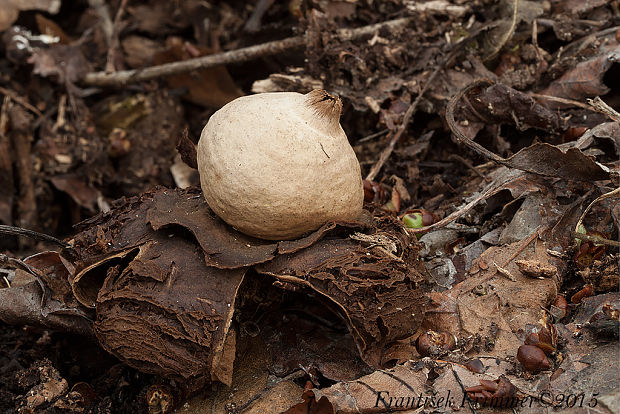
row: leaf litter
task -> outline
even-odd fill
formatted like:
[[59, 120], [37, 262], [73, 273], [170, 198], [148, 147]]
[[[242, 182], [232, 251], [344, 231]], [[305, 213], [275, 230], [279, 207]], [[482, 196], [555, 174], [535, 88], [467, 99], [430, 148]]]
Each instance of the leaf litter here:
[[[262, 0], [247, 7], [188, 2], [177, 10], [123, 1], [107, 4], [93, 0], [82, 10], [57, 9], [56, 2], [40, 2], [31, 6], [52, 13], [50, 20], [11, 3], [4, 17], [0, 126], [0, 223], [10, 236], [0, 239], [0, 332], [6, 344], [17, 341], [30, 349], [0, 347], [0, 406], [8, 412], [314, 412], [456, 411], [487, 412], [497, 403], [517, 404], [517, 412], [540, 412], [541, 407], [617, 412], [618, 294], [618, 180], [620, 133], [615, 116], [618, 30], [611, 2], [556, 2], [552, 6], [522, 1], [488, 2], [459, 5], [450, 3], [292, 2], [286, 5]], [[320, 86], [339, 94], [346, 105], [342, 122], [368, 179], [366, 214], [359, 222], [329, 223], [300, 240], [271, 242], [244, 236], [211, 213], [196, 186], [194, 139], [215, 109], [247, 91], [306, 91]], [[548, 369], [529, 371], [517, 356], [523, 345], [547, 352]], [[18, 233], [50, 241], [38, 232], [66, 239], [61, 248], [15, 235], [16, 226], [35, 231]], [[430, 213], [423, 227], [406, 228], [402, 216], [418, 211]], [[135, 81], [122, 70], [148, 68], [151, 81]], [[174, 72], [157, 72], [171, 61], [178, 63]], [[275, 40], [251, 53], [243, 47]], [[198, 70], [208, 56], [219, 64]], [[94, 89], [91, 79], [109, 79]]]

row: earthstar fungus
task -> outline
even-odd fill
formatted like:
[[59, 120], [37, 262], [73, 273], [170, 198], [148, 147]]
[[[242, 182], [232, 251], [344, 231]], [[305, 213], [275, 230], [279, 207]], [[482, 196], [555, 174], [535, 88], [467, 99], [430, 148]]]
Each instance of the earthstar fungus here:
[[339, 122], [342, 106], [340, 99], [322, 90], [314, 90], [305, 95], [292, 92], [265, 93], [241, 97], [229, 103], [212, 115], [202, 132], [197, 151], [197, 160], [203, 194], [210, 208], [227, 223], [245, 234], [263, 239], [276, 240], [295, 239], [330, 221], [353, 221], [362, 213], [363, 187], [359, 163]]

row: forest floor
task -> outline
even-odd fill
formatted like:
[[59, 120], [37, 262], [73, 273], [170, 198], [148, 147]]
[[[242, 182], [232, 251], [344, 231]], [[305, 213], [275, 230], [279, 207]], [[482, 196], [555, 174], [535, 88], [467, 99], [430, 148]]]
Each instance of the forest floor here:
[[[619, 325], [620, 131], [620, 4], [619, 0], [435, 0], [286, 0], [224, 1], [36, 0], [27, 3], [0, 1], [0, 413], [364, 413], [393, 411], [424, 412], [620, 413]], [[343, 100], [341, 124], [360, 163], [364, 186], [364, 220], [330, 223], [296, 241], [264, 241], [240, 234], [212, 213], [201, 195], [195, 146], [210, 116], [229, 101], [255, 92], [306, 92], [322, 88]]]

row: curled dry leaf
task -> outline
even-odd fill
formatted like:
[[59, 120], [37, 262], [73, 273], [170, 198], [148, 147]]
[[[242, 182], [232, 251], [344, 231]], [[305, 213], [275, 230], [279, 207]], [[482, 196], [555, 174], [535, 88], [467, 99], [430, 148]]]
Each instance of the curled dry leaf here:
[[40, 286], [38, 282], [33, 281], [22, 286], [0, 289], [0, 319], [5, 323], [13, 325], [28, 325], [41, 326], [60, 331], [73, 332], [89, 337], [93, 337], [92, 324], [85, 312], [83, 315], [67, 313], [68, 309], [66, 305], [53, 300], [45, 300]]
[[98, 199], [102, 198], [101, 192], [88, 184], [76, 174], [71, 173], [53, 176], [50, 180], [57, 189], [66, 193], [80, 206], [86, 208], [92, 213], [96, 212]]
[[455, 95], [450, 101], [446, 110], [446, 118], [449, 126], [459, 143], [463, 143], [476, 152], [498, 163], [508, 167], [541, 175], [572, 180], [591, 181], [609, 179], [609, 170], [599, 164], [576, 148], [562, 148], [546, 143], [537, 143], [523, 149], [512, 156], [505, 159], [490, 151], [466, 136], [454, 119], [456, 105], [464, 95], [483, 85], [491, 85], [495, 83], [487, 79], [481, 79], [468, 86]]
[[196, 146], [189, 137], [188, 129], [186, 127], [179, 136], [177, 140], [176, 147], [180, 155], [183, 162], [192, 169], [197, 170], [197, 153]]
[[61, 331], [74, 332], [87, 337], [93, 337], [92, 322], [92, 314], [77, 302], [71, 293], [71, 288], [67, 281], [71, 265], [56, 252], [49, 251], [40, 253], [24, 259], [24, 268], [16, 270], [16, 275], [11, 287], [0, 289], [0, 320], [6, 323], [16, 325], [33, 325], [40, 326]]

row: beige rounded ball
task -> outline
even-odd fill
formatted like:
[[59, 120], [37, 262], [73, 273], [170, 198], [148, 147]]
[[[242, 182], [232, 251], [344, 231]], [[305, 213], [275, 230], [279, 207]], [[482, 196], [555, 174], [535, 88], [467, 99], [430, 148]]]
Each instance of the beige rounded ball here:
[[229, 225], [248, 235], [269, 240], [293, 239], [315, 230], [328, 221], [344, 221], [357, 219], [363, 210], [363, 187], [359, 163], [339, 122], [342, 105], [339, 98], [331, 96], [322, 90], [315, 90], [305, 95], [291, 92], [265, 93], [241, 97], [229, 103], [212, 115], [202, 132], [197, 149], [197, 158], [201, 184], [205, 199], [212, 210]]

